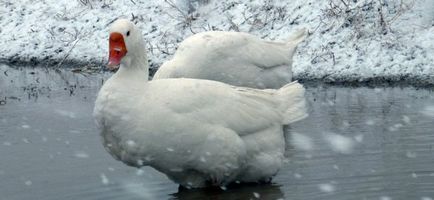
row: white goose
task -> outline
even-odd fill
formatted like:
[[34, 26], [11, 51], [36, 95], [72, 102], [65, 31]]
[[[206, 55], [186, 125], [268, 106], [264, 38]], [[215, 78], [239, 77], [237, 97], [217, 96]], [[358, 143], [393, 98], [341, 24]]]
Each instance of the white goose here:
[[291, 83], [278, 90], [262, 90], [236, 87], [215, 81], [195, 79], [165, 79], [148, 81], [148, 64], [143, 40], [140, 32], [129, 20], [121, 19], [114, 22], [110, 29], [109, 49], [109, 68], [120, 64], [119, 70], [102, 86], [95, 103], [94, 113], [106, 150], [115, 158], [131, 166], [150, 166], [165, 174], [175, 182], [187, 187], [204, 187], [210, 185], [222, 186], [235, 181], [248, 182], [265, 181], [277, 173], [281, 166], [285, 147], [282, 126], [299, 120], [307, 116], [305, 109], [304, 88], [296, 82]]
[[285, 85], [291, 81], [292, 77], [292, 59], [298, 44], [303, 41], [307, 33], [306, 29], [302, 29], [292, 34], [290, 38], [285, 42], [276, 42], [266, 41], [247, 33], [214, 31], [199, 33], [188, 38], [181, 43], [172, 60], [165, 62], [158, 70], [152, 79], [173, 78], [194, 78], [212, 80], [218, 81], [233, 85], [256, 88], [270, 88], [277, 89]]

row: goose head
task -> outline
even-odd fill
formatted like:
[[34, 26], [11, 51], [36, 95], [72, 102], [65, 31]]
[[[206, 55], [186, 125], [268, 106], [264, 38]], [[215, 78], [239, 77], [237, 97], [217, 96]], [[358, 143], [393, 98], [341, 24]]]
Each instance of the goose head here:
[[125, 67], [131, 67], [137, 65], [134, 67], [143, 67], [147, 64], [146, 53], [144, 48], [144, 44], [141, 32], [136, 28], [135, 24], [130, 21], [126, 19], [119, 19], [112, 23], [110, 28], [109, 43], [109, 61], [107, 66], [111, 70], [117, 69], [121, 65]]

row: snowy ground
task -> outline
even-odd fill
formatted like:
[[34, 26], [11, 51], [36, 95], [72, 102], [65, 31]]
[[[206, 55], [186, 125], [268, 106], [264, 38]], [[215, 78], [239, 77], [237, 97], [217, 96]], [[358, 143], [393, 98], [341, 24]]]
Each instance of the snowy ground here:
[[297, 79], [319, 79], [330, 82], [343, 81], [365, 81], [380, 80], [393, 81], [404, 80], [421, 84], [434, 84], [434, 0], [362, 0], [355, 3], [349, 0], [294, 0], [290, 1], [264, 0], [232, 0], [224, 1], [210, 0], [206, 3], [193, 2], [190, 9], [195, 11], [189, 14], [187, 4], [182, 1], [158, 0], [154, 1], [138, 0], [42, 0], [38, 1], [26, 0], [15, 1], [11, 0], [2, 0], [0, 4], [0, 51], [0, 61], [9, 64], [28, 63], [57, 67], [62, 67], [72, 63], [79, 66], [100, 64], [105, 62], [107, 55], [107, 37], [108, 25], [119, 16], [134, 17], [143, 31], [148, 46], [151, 66], [156, 69], [163, 62], [171, 57], [180, 41], [195, 33], [210, 30], [225, 30], [249, 32], [265, 39], [284, 39], [293, 31], [306, 26], [311, 34], [300, 47], [295, 59], [293, 70]]

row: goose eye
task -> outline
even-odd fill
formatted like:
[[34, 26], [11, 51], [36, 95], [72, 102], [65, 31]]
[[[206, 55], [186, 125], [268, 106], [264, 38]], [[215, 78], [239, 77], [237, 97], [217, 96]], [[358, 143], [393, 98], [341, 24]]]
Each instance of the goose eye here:
[[127, 31], [126, 36], [129, 36], [130, 35], [130, 31]]

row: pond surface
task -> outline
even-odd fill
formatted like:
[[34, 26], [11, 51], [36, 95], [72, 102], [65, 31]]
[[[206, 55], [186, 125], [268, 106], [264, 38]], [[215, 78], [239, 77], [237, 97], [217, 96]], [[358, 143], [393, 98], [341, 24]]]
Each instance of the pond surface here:
[[350, 199], [378, 199], [382, 200], [409, 199], [434, 200], [434, 94], [432, 90], [409, 87], [345, 87], [321, 85], [306, 85], [310, 116], [306, 119], [293, 125], [286, 130], [288, 146], [286, 163], [270, 185], [241, 185], [225, 189], [181, 190], [163, 175], [148, 167], [140, 169], [131, 168], [111, 158], [102, 147], [92, 116], [93, 103], [97, 92], [102, 83], [109, 75], [89, 75], [69, 72], [27, 68], [15, 69], [0, 65], [0, 199], [11, 200], [43, 199], [47, 200], [90, 199], [276, 199], [298, 199], [302, 200], [317, 199], [343, 200]]

